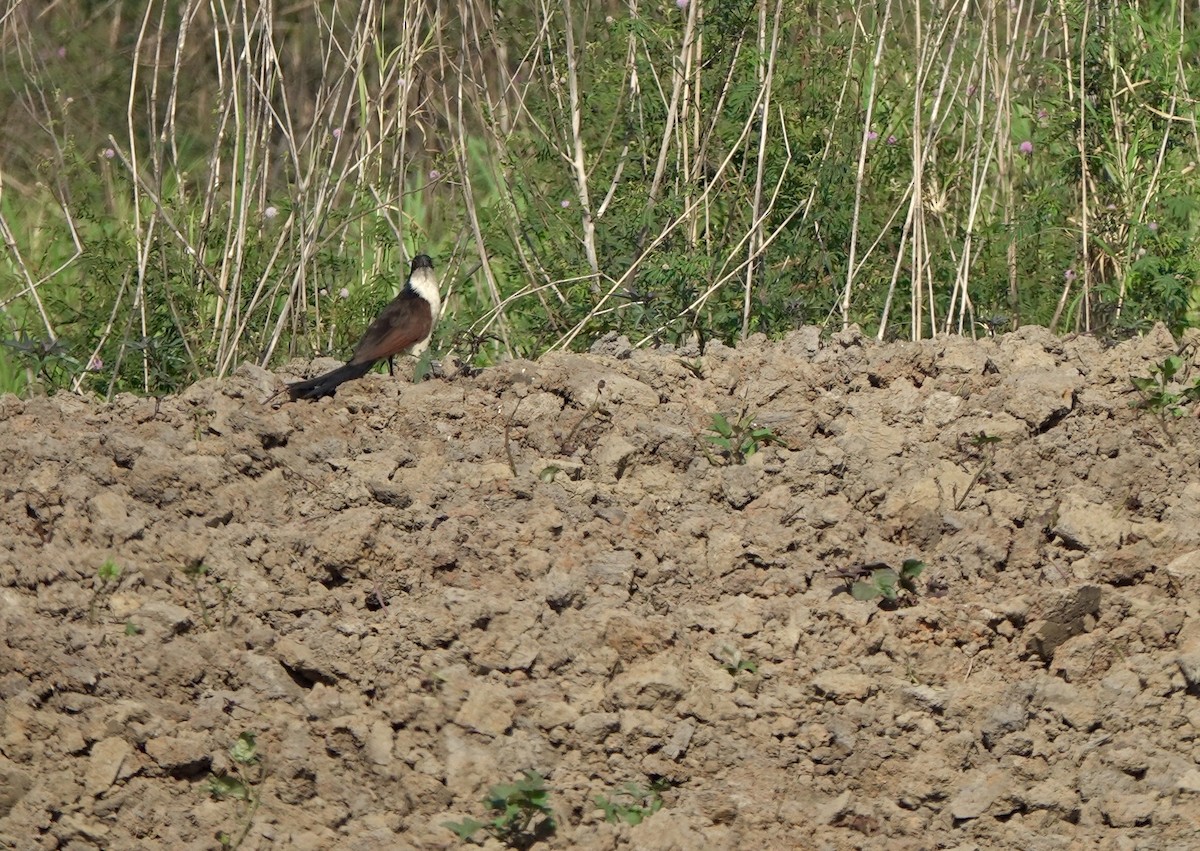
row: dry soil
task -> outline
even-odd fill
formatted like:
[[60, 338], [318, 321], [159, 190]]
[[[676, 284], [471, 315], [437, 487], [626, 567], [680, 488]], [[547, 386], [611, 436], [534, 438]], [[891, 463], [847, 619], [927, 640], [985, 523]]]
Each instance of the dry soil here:
[[[168, 399], [0, 398], [0, 636], [0, 846], [19, 849], [220, 848], [221, 836], [245, 849], [436, 849], [462, 845], [442, 823], [484, 814], [487, 789], [531, 769], [545, 776], [558, 828], [533, 846], [548, 849], [1197, 849], [1200, 841], [1200, 421], [1192, 413], [1164, 424], [1134, 407], [1130, 382], [1179, 346], [1163, 329], [1116, 345], [1029, 328], [996, 339], [874, 344], [852, 329], [825, 340], [807, 328], [780, 342], [693, 351], [640, 351], [607, 339], [589, 355], [563, 354], [415, 384], [375, 374], [316, 404], [266, 401], [284, 378], [249, 366]], [[924, 560], [916, 591], [890, 608], [845, 592], [855, 568]], [[748, 413], [780, 439], [740, 464], [703, 440], [713, 412]], [[606, 822], [596, 796], [616, 798], [627, 783], [660, 787], [661, 809], [637, 825]], [[256, 735], [258, 762], [242, 767], [229, 751], [246, 731]], [[212, 778], [238, 775], [251, 800], [212, 794]]]

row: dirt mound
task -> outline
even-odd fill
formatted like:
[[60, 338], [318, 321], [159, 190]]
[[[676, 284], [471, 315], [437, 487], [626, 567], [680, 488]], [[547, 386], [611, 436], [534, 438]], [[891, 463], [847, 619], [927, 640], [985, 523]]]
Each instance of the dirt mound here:
[[[529, 769], [544, 775], [558, 826], [536, 848], [1200, 848], [1200, 421], [1189, 416], [1166, 425], [1131, 407], [1130, 381], [1176, 348], [1165, 330], [1107, 349], [1092, 338], [1059, 339], [1033, 328], [993, 340], [874, 345], [853, 330], [823, 342], [808, 328], [778, 344], [648, 353], [608, 339], [591, 356], [563, 354], [417, 385], [375, 374], [316, 404], [263, 404], [280, 379], [251, 366], [167, 400], [1, 399], [3, 523], [0, 557], [0, 844], [15, 848], [220, 848], [221, 840], [248, 849], [454, 848], [460, 841], [443, 823], [487, 814], [480, 798]], [[859, 565], [898, 568], [911, 558], [928, 564], [899, 607], [845, 593]], [[761, 448], [742, 464], [702, 438], [717, 411], [735, 423], [744, 409], [755, 416]], [[647, 792], [621, 812], [649, 817], [608, 823], [596, 796], [618, 801], [627, 782]]]

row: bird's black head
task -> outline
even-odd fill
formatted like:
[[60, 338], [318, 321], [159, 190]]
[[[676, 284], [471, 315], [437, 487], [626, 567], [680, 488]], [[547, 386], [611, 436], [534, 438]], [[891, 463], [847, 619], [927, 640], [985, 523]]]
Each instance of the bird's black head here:
[[411, 268], [414, 271], [420, 268], [433, 268], [433, 264], [432, 259], [427, 255], [421, 254], [414, 257], [412, 261]]

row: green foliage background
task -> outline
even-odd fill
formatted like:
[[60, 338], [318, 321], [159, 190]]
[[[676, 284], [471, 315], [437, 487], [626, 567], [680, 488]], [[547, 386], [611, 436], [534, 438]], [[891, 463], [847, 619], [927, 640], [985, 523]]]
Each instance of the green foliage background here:
[[580, 347], [613, 330], [641, 343], [779, 334], [804, 324], [859, 324], [879, 338], [982, 333], [1030, 322], [1119, 336], [1163, 320], [1174, 330], [1199, 323], [1195, 92], [1200, 89], [1196, 11], [1176, 3], [931, 3], [739, 0], [531, 2], [195, 2], [62, 0], [45, 10], [10, 0], [0, 32], [6, 119], [0, 131], [0, 390], [167, 393], [250, 360], [269, 366], [293, 356], [345, 355], [371, 316], [397, 291], [413, 253], [433, 254], [449, 298], [434, 347], [480, 361]]

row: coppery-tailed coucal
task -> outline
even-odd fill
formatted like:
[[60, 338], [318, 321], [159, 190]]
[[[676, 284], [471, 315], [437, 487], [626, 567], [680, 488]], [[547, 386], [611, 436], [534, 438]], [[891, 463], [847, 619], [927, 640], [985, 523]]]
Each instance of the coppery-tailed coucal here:
[[390, 373], [394, 374], [394, 356], [406, 352], [419, 356], [427, 347], [440, 311], [440, 294], [431, 258], [423, 254], [413, 258], [409, 277], [399, 294], [372, 322], [347, 363], [323, 375], [305, 381], [288, 384], [287, 390], [291, 400], [305, 399], [314, 400], [333, 394], [342, 383], [362, 377], [380, 360], [387, 358]]

